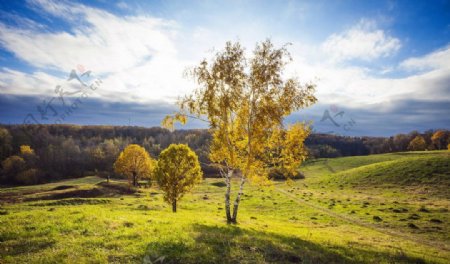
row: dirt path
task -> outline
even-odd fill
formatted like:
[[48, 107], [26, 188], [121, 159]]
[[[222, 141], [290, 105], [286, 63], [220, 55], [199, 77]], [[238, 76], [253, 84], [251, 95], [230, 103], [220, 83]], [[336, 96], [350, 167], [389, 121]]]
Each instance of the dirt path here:
[[439, 249], [445, 251], [449, 251], [449, 247], [444, 243], [437, 241], [432, 241], [420, 239], [416, 237], [406, 234], [387, 229], [381, 228], [372, 224], [355, 219], [342, 214], [337, 213], [333, 211], [318, 205], [300, 199], [294, 195], [280, 188], [274, 188], [279, 192], [293, 199], [297, 203], [301, 205], [305, 205], [334, 217], [355, 225], [373, 230], [379, 232], [383, 234], [410, 241], [416, 243]]

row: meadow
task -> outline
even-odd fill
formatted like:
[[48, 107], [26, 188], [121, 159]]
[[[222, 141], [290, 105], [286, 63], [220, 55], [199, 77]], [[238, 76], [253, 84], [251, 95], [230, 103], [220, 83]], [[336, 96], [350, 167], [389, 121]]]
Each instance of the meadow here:
[[237, 225], [226, 225], [224, 210], [224, 185], [222, 179], [205, 179], [180, 201], [177, 213], [172, 213], [170, 206], [163, 201], [161, 192], [156, 185], [129, 192], [125, 181], [116, 180], [106, 183], [105, 179], [94, 176], [33, 186], [5, 188], [0, 189], [0, 263], [450, 263], [450, 191], [450, 151], [425, 151], [311, 160], [301, 166], [305, 179], [290, 181], [275, 181], [269, 187], [246, 185], [240, 208]]

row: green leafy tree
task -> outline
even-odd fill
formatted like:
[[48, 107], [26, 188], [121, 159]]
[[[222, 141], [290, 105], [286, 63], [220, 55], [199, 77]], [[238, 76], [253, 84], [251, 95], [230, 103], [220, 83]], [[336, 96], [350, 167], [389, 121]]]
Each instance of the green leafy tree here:
[[164, 197], [165, 201], [172, 205], [172, 211], [176, 213], [177, 207], [177, 202], [198, 183], [202, 180], [202, 173], [199, 161], [197, 156], [186, 144], [171, 144], [168, 148], [162, 151], [158, 160], [155, 172], [157, 183], [164, 192]]
[[146, 150], [142, 147], [135, 144], [129, 145], [122, 151], [114, 164], [114, 169], [116, 173], [124, 175], [127, 177], [129, 185], [132, 185], [137, 188], [139, 179], [144, 178], [150, 179], [154, 168], [155, 162], [149, 155]]
[[[185, 123], [188, 117], [193, 117], [207, 121], [212, 135], [209, 158], [221, 169], [221, 174], [226, 183], [225, 208], [228, 223], [236, 223], [239, 204], [245, 182], [264, 184], [268, 182], [269, 171], [274, 166], [285, 166], [281, 169], [290, 171], [285, 175], [292, 175], [306, 157], [303, 141], [309, 133], [308, 125], [302, 123], [286, 128], [283, 123], [285, 117], [302, 108], [312, 105], [317, 100], [313, 95], [315, 88], [314, 84], [301, 84], [296, 77], [287, 79], [282, 77], [284, 68], [291, 58], [286, 46], [275, 48], [271, 42], [267, 40], [257, 45], [251, 58], [245, 58], [244, 50], [239, 43], [228, 42], [224, 50], [216, 54], [211, 61], [204, 60], [189, 72], [199, 86], [192, 94], [179, 101], [181, 111], [163, 119], [163, 125], [172, 129], [175, 121]], [[231, 214], [231, 193], [232, 177], [236, 172], [240, 172], [239, 191], [233, 203], [233, 211]], [[276, 146], [270, 142], [276, 137]], [[282, 162], [279, 158], [287, 160]]]

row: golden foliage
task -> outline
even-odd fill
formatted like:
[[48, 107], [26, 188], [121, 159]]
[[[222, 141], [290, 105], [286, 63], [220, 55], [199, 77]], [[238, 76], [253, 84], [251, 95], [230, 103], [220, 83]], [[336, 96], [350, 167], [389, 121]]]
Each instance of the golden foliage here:
[[194, 185], [200, 182], [202, 178], [202, 173], [199, 161], [197, 156], [186, 144], [171, 144], [168, 148], [162, 151], [159, 157], [155, 171], [155, 176], [159, 186], [164, 192], [164, 197], [165, 201], [173, 205], [173, 211], [176, 212], [176, 202], [182, 198], [184, 194], [190, 191]]
[[306, 158], [307, 154], [306, 148], [304, 142], [310, 133], [310, 129], [308, 125], [304, 123], [296, 123], [288, 126], [288, 129], [277, 128], [272, 132], [271, 137], [265, 151], [265, 155], [268, 156], [266, 162], [271, 168], [275, 168], [287, 177], [295, 176], [297, 173], [297, 169]]
[[438, 130], [433, 134], [431, 138], [432, 142], [436, 147], [438, 149], [446, 148], [445, 147], [446, 139], [447, 135], [447, 132], [443, 130]]
[[187, 120], [187, 116], [183, 114], [179, 113], [175, 113], [173, 116], [169, 115], [164, 118], [162, 122], [162, 126], [172, 131], [174, 130], [174, 123], [177, 122], [181, 123], [182, 125], [186, 124]]
[[239, 43], [227, 42], [224, 50], [217, 53], [211, 62], [204, 60], [189, 72], [199, 86], [193, 93], [179, 101], [181, 111], [173, 116], [166, 117], [162, 123], [173, 128], [173, 122], [181, 116], [186, 117], [188, 113], [197, 117], [206, 116], [208, 120], [213, 137], [210, 148], [210, 160], [229, 168], [240, 170], [245, 178], [250, 179], [254, 182], [265, 182], [268, 174], [268, 168], [272, 166], [280, 166], [288, 175], [292, 174], [307, 155], [303, 143], [310, 131], [306, 124], [295, 124], [285, 129], [283, 123], [285, 117], [300, 109], [314, 104], [317, 100], [313, 95], [315, 88], [314, 84], [301, 85], [297, 78], [283, 79], [282, 74], [285, 66], [291, 59], [286, 47], [275, 48], [271, 42], [267, 40], [257, 45], [252, 58], [248, 59], [244, 57], [244, 50]]
[[426, 143], [423, 137], [421, 136], [417, 136], [412, 140], [411, 141], [408, 146], [408, 150], [417, 151], [421, 151], [426, 149]]
[[21, 145], [20, 148], [20, 154], [23, 155], [30, 155], [34, 154], [34, 150], [28, 145]]
[[[217, 53], [211, 61], [204, 60], [187, 74], [199, 85], [193, 93], [179, 100], [180, 112], [164, 119], [163, 124], [173, 129], [173, 123], [181, 116], [186, 117], [190, 114], [199, 119], [206, 117], [213, 137], [210, 146], [210, 160], [220, 166], [222, 175], [227, 186], [225, 197], [225, 208], [228, 223], [236, 223], [238, 208], [244, 185], [247, 180], [265, 186], [269, 184], [268, 175], [271, 168], [279, 166], [289, 178], [307, 155], [303, 143], [310, 131], [306, 124], [296, 124], [286, 130], [283, 123], [285, 117], [298, 110], [314, 104], [317, 100], [314, 96], [315, 85], [310, 83], [302, 85], [297, 78], [284, 79], [283, 74], [284, 68], [291, 58], [286, 46], [275, 48], [269, 39], [258, 44], [253, 52], [253, 56], [249, 59], [244, 56], [244, 50], [239, 43], [227, 42], [224, 50]], [[241, 173], [241, 179], [238, 193], [235, 199], [232, 216], [230, 210], [231, 176], [237, 172]]]
[[25, 168], [26, 164], [25, 160], [21, 157], [16, 155], [13, 155], [2, 161], [2, 166], [4, 173], [9, 174], [9, 173], [16, 174], [21, 171]]
[[440, 139], [445, 137], [446, 136], [446, 132], [442, 130], [439, 130], [437, 131], [432, 135], [431, 140], [434, 141], [440, 140]]
[[139, 179], [144, 178], [150, 179], [152, 175], [153, 170], [155, 166], [155, 162], [150, 156], [144, 148], [136, 144], [129, 145], [122, 151], [114, 164], [114, 169], [116, 173], [121, 174], [126, 176], [130, 185], [132, 184], [136, 186]]

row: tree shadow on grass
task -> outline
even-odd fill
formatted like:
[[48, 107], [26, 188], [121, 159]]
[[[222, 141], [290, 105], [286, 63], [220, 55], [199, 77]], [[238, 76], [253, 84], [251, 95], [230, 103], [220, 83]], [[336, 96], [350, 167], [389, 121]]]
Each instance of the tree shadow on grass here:
[[144, 258], [144, 263], [378, 263], [382, 262], [391, 263], [426, 263], [423, 259], [409, 257], [401, 252], [378, 252], [357, 248], [353, 246], [343, 247], [332, 245], [320, 245], [291, 236], [287, 236], [271, 233], [244, 229], [234, 226], [210, 226], [196, 223], [193, 227], [193, 234], [194, 242], [181, 240], [177, 241], [155, 242], [148, 245], [146, 254]]
[[[38, 238], [36, 239], [32, 239], [10, 240], [2, 243], [2, 246], [0, 246], [0, 256], [5, 256], [7, 255], [12, 256], [26, 254], [35, 253], [47, 249], [51, 247], [55, 244], [55, 241], [44, 238]], [[1, 257], [0, 262], [1, 264]]]

